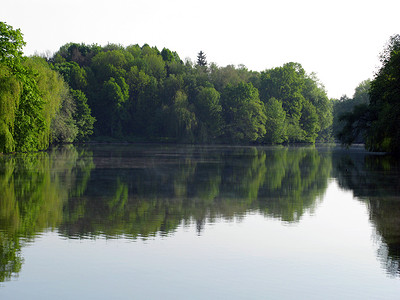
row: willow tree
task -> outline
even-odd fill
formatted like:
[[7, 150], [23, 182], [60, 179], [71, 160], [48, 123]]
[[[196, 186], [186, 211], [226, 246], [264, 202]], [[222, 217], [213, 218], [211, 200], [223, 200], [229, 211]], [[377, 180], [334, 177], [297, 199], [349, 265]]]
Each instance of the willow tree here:
[[41, 115], [41, 111], [43, 106], [43, 100], [36, 82], [34, 72], [23, 64], [22, 48], [25, 44], [21, 31], [18, 29], [15, 30], [9, 25], [0, 21], [0, 67], [2, 68], [1, 77], [3, 87], [9, 83], [16, 79], [22, 90], [17, 97], [17, 89], [15, 84], [9, 85], [12, 96], [7, 96], [7, 89], [3, 90], [2, 101], [2, 107], [7, 108], [2, 113], [0, 117], [0, 149], [7, 152], [15, 150], [25, 151], [37, 150], [47, 148], [39, 143], [39, 136], [44, 127], [44, 121]]

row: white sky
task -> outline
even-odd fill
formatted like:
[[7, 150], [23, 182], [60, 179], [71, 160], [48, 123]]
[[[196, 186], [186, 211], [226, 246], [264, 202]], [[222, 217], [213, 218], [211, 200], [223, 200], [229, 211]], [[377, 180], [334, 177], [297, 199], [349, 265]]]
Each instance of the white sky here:
[[379, 65], [379, 55], [390, 36], [400, 32], [400, 0], [326, 0], [283, 0], [275, 1], [248, 0], [244, 1], [226, 0], [110, 0], [1, 0], [0, 11], [0, 20], [16, 28], [20, 28], [27, 43], [25, 54], [30, 55], [47, 51], [55, 52], [63, 45], [69, 42], [104, 45], [110, 42], [126, 46], [133, 44], [157, 46], [160, 51], [164, 47], [177, 52], [183, 60], [188, 57], [195, 61], [198, 52], [202, 50], [206, 53], [208, 62], [214, 62], [220, 66], [244, 64], [248, 69], [259, 71], [278, 66], [291, 61], [300, 63], [307, 73], [315, 72], [320, 80], [325, 86], [329, 97], [339, 98], [342, 94], [353, 95], [355, 87], [363, 80], [371, 78]]

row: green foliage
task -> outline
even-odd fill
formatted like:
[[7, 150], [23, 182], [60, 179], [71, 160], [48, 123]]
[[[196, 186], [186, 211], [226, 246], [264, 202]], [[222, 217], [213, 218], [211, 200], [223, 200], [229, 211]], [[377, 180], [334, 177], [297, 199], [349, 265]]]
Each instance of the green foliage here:
[[102, 100], [103, 110], [104, 114], [100, 115], [98, 119], [102, 122], [103, 128], [103, 132], [113, 137], [117, 137], [121, 136], [122, 132], [122, 122], [124, 119], [124, 103], [128, 100], [129, 96], [129, 88], [124, 79], [125, 78], [119, 77], [117, 80], [110, 76], [110, 79], [103, 84], [103, 89], [102, 93], [104, 98]]
[[392, 152], [400, 154], [400, 65], [400, 35], [395, 35], [391, 37], [385, 50], [381, 55], [382, 66], [371, 83], [370, 96], [370, 103], [369, 107], [371, 122], [367, 135], [366, 145], [370, 150]]
[[[302, 93], [305, 99], [315, 108], [315, 112], [318, 119], [317, 124], [313, 125], [318, 130], [315, 132], [311, 132], [313, 127], [308, 127], [309, 129], [302, 127], [307, 133], [308, 139], [311, 136], [315, 136], [315, 139], [311, 137], [311, 142], [317, 140], [325, 142], [331, 140], [331, 129], [333, 121], [333, 106], [332, 101], [328, 98], [324, 87], [318, 80], [314, 74], [309, 75], [311, 76], [306, 77], [305, 82]], [[308, 111], [314, 109], [309, 106]], [[304, 106], [303, 111], [304, 113]]]
[[342, 119], [346, 122], [342, 130], [339, 134], [339, 137], [344, 144], [351, 144], [357, 137], [360, 133], [364, 133], [366, 148], [372, 151], [377, 151], [392, 152], [398, 154], [400, 153], [400, 129], [398, 125], [400, 122], [400, 63], [400, 35], [395, 35], [391, 37], [389, 42], [381, 56], [381, 60], [382, 66], [371, 83], [369, 92], [370, 100], [368, 104], [362, 104], [354, 107], [353, 112], [343, 115]]
[[259, 86], [261, 100], [265, 103], [271, 98], [279, 99], [286, 114], [287, 130], [287, 137], [290, 142], [301, 142], [314, 143], [318, 137], [322, 141], [330, 140], [330, 130], [332, 123], [332, 105], [326, 94], [324, 87], [319, 82], [315, 74], [307, 75], [301, 65], [297, 63], [288, 63], [283, 66], [267, 70], [261, 73]]
[[155, 77], [156, 79], [161, 80], [165, 78], [166, 76], [165, 62], [164, 62], [162, 57], [159, 55], [151, 54], [153, 55], [148, 55], [143, 58], [144, 70], [145, 72], [151, 76]]
[[32, 151], [42, 150], [47, 148], [49, 141], [44, 140], [45, 135], [40, 134], [43, 132], [47, 133], [45, 120], [42, 114], [44, 103], [43, 99], [36, 81], [34, 79], [34, 74], [32, 70], [27, 69], [24, 73], [17, 75], [22, 83], [22, 92], [20, 97], [18, 109], [15, 114], [15, 120], [14, 137], [16, 144], [16, 150], [25, 152]]
[[23, 54], [22, 49], [26, 44], [23, 39], [23, 36], [19, 28], [14, 31], [13, 27], [3, 22], [0, 22], [0, 63], [6, 65], [12, 69], [17, 68], [19, 64]]
[[169, 49], [165, 48], [163, 48], [162, 52], [161, 50], [161, 55], [164, 61], [167, 62], [171, 62], [175, 61], [175, 58], [173, 54]]
[[304, 141], [312, 143], [315, 142], [316, 139], [318, 135], [319, 129], [319, 122], [318, 117], [315, 106], [312, 105], [309, 101], [305, 101], [303, 104], [302, 112], [300, 120], [300, 125], [302, 129], [304, 132], [304, 138], [303, 136]]
[[81, 90], [85, 90], [87, 86], [87, 75], [85, 69], [81, 68], [76, 62], [65, 62], [63, 63], [55, 64], [55, 65], [54, 69], [60, 73], [63, 77], [64, 79], [72, 89]]
[[[332, 118], [332, 103], [327, 97], [324, 88], [313, 74], [308, 76], [300, 64], [290, 63], [260, 73], [249, 71], [244, 65], [219, 67], [214, 63], [208, 64], [204, 52], [200, 51], [195, 65], [189, 60], [183, 63], [177, 53], [165, 48], [160, 52], [156, 47], [133, 45], [126, 47], [114, 43], [104, 46], [69, 43], [62, 47], [49, 59], [30, 58], [23, 65], [21, 48], [24, 44], [21, 33], [2, 23], [2, 42], [8, 54], [3, 56], [3, 65], [9, 68], [21, 87], [20, 97], [11, 101], [13, 92], [7, 90], [2, 94], [9, 112], [0, 126], [0, 136], [2, 151], [26, 151], [46, 149], [51, 142], [69, 142], [87, 140], [92, 132], [97, 136], [107, 136], [120, 139], [169, 140], [192, 142], [230, 142], [234, 143], [265, 142], [269, 143], [296, 142], [314, 143], [316, 139], [323, 141], [329, 140]], [[15, 108], [15, 117], [11, 111], [12, 101]], [[277, 100], [269, 103], [271, 97]], [[4, 78], [3, 85], [9, 80]], [[62, 75], [62, 81], [56, 72]], [[67, 89], [63, 80], [69, 85]]]
[[[89, 105], [96, 120], [93, 131], [98, 136], [103, 135], [121, 138], [135, 137], [146, 140], [164, 140], [194, 142], [227, 142], [240, 143], [257, 142], [280, 143], [288, 141], [295, 142], [314, 142], [318, 136], [322, 140], [329, 139], [332, 116], [331, 102], [327, 99], [325, 90], [314, 75], [307, 75], [298, 63], [289, 63], [281, 67], [260, 73], [249, 71], [244, 65], [219, 67], [214, 62], [208, 66], [204, 52], [199, 52], [196, 65], [187, 60], [184, 65], [177, 53], [165, 48], [160, 52], [156, 47], [133, 45], [126, 47], [109, 44], [99, 49], [84, 45], [68, 44], [57, 53], [65, 60], [54, 61], [54, 68], [60, 71], [73, 89], [81, 90], [87, 96]], [[271, 104], [270, 115], [266, 116], [267, 103], [271, 97], [282, 103], [280, 108], [277, 103]], [[261, 94], [261, 102], [258, 95], [259, 90]], [[269, 129], [264, 128], [268, 122]]]
[[222, 105], [224, 112], [224, 117], [226, 126], [225, 131], [225, 135], [228, 140], [232, 142], [253, 142], [263, 137], [266, 131], [265, 128], [265, 124], [266, 118], [263, 103], [259, 100], [258, 90], [250, 83], [239, 83], [238, 85], [234, 86], [229, 85], [225, 88], [222, 99]]
[[18, 81], [16, 77], [12, 75], [9, 68], [0, 64], [0, 153], [6, 153], [13, 152], [15, 149], [14, 133], [15, 113], [19, 104], [20, 95], [21, 91], [21, 86]]
[[[21, 49], [24, 44], [20, 30], [13, 30], [11, 26], [1, 23], [0, 46], [1, 50], [0, 57], [0, 106], [1, 110], [0, 117], [0, 152], [22, 151], [27, 152], [47, 149], [52, 142], [74, 142], [78, 132], [75, 117], [76, 104], [70, 94], [68, 85], [64, 82], [63, 76], [71, 86], [84, 89], [87, 85], [86, 72], [75, 62], [66, 62], [61, 50], [52, 61], [61, 61], [55, 69], [44, 59], [37, 57], [23, 58]], [[66, 48], [67, 58], [79, 60], [78, 52], [86, 55], [93, 50], [89, 47], [70, 45]], [[88, 60], [79, 62], [86, 64]]]
[[91, 110], [87, 102], [87, 98], [83, 92], [79, 90], [71, 90], [70, 93], [74, 100], [75, 108], [76, 108], [73, 114], [73, 118], [76, 123], [77, 130], [76, 141], [86, 141], [93, 133], [93, 125], [96, 120], [91, 114]]
[[[10, 26], [0, 21], [0, 60], [1, 80], [4, 90], [1, 92], [2, 96], [2, 108], [6, 109], [2, 112], [0, 122], [0, 149], [7, 152], [15, 150], [20, 151], [30, 151], [46, 148], [45, 142], [42, 138], [41, 133], [45, 127], [45, 122], [41, 112], [44, 104], [36, 82], [33, 70], [27, 67], [22, 64], [22, 48], [25, 44], [22, 38], [21, 30], [15, 30]], [[16, 85], [12, 83], [15, 79], [22, 88], [18, 96], [17, 95]]]
[[[300, 64], [292, 63], [260, 73], [249, 71], [244, 65], [219, 67], [214, 62], [208, 66], [205, 54], [200, 50], [195, 65], [188, 60], [184, 64], [176, 53], [164, 47], [161, 53], [156, 47], [133, 45], [126, 47], [111, 44], [98, 48], [81, 44], [67, 44], [60, 49], [53, 59], [55, 69], [59, 71], [73, 89], [82, 91], [87, 97], [87, 102], [96, 120], [93, 131], [98, 136], [108, 136], [120, 138], [135, 137], [146, 140], [167, 140], [193, 142], [227, 142], [240, 143], [257, 142], [280, 143], [288, 141], [293, 142], [314, 142], [319, 136], [320, 140], [329, 140], [332, 116], [332, 106], [323, 87], [314, 75], [307, 75]], [[281, 107], [276, 103], [272, 104], [268, 121], [266, 114], [266, 104], [272, 97], [281, 103]], [[269, 130], [264, 127], [269, 121]], [[258, 90], [261, 95], [261, 103]]]
[[[54, 119], [61, 124], [58, 128], [62, 129], [63, 128], [67, 131], [76, 131], [72, 115], [75, 108], [71, 100], [69, 93], [69, 89], [62, 78], [59, 73], [51, 69], [47, 62], [43, 58], [35, 57], [30, 58], [23, 64], [37, 73], [35, 80], [38, 86], [43, 103], [40, 115], [43, 119], [44, 123], [42, 129], [39, 133], [38, 138], [38, 150], [47, 149], [52, 139], [51, 126]], [[65, 141], [72, 142], [76, 135], [69, 134], [65, 136], [69, 138]], [[59, 137], [63, 136], [56, 133], [58, 143], [59, 142], [64, 141]]]
[[[347, 117], [343, 115], [348, 115], [357, 106], [363, 105], [368, 107], [370, 97], [369, 94], [371, 80], [365, 80], [359, 84], [356, 88], [352, 99], [345, 96], [341, 97], [340, 99], [333, 102], [333, 115], [332, 130], [335, 137], [343, 136], [344, 132], [342, 134], [340, 133], [346, 125]], [[364, 135], [365, 127], [362, 131], [360, 127], [360, 132], [351, 138], [352, 142], [357, 143], [365, 143], [365, 133]], [[347, 137], [347, 142], [350, 142], [349, 138], [350, 136]], [[346, 130], [350, 129], [348, 126]]]
[[199, 134], [200, 138], [203, 142], [212, 141], [216, 140], [223, 132], [222, 107], [220, 103], [220, 93], [213, 88], [209, 87], [205, 87], [200, 90], [195, 103], [196, 107], [196, 115], [199, 120], [201, 133]]
[[173, 104], [164, 110], [167, 115], [167, 119], [166, 128], [169, 136], [178, 141], [187, 142], [194, 142], [194, 136], [193, 134], [197, 126], [197, 122], [196, 117], [191, 108], [187, 100], [187, 96], [182, 90], [178, 90], [175, 95]]
[[286, 63], [284, 66], [268, 70], [261, 73], [261, 78], [260, 97], [264, 102], [273, 97], [282, 101], [284, 109], [287, 113], [287, 117], [291, 119], [295, 122], [299, 120], [301, 115], [301, 111], [304, 99], [302, 93], [302, 89], [304, 85], [305, 72], [301, 65], [296, 63]]
[[357, 141], [361, 140], [365, 140], [366, 130], [368, 126], [369, 122], [369, 113], [368, 106], [364, 104], [360, 104], [355, 106], [351, 112], [345, 113], [340, 116], [339, 121], [343, 121], [344, 125], [342, 129], [337, 136], [343, 144], [350, 145]]
[[93, 57], [101, 51], [101, 47], [95, 44], [89, 45], [73, 43], [68, 43], [60, 48], [58, 52], [54, 56], [51, 62], [56, 63], [62, 63], [66, 61], [70, 62], [74, 62], [82, 66], [86, 66], [90, 64]]
[[54, 118], [51, 122], [51, 126], [52, 142], [55, 143], [71, 143], [75, 141], [78, 133], [78, 128], [74, 117], [76, 110], [74, 99], [71, 95], [66, 93], [62, 99], [61, 107], [59, 109]]
[[265, 142], [275, 144], [279, 144], [287, 141], [287, 133], [286, 114], [280, 101], [274, 98], [270, 98], [265, 104], [266, 124], [265, 122], [266, 133], [264, 139]]

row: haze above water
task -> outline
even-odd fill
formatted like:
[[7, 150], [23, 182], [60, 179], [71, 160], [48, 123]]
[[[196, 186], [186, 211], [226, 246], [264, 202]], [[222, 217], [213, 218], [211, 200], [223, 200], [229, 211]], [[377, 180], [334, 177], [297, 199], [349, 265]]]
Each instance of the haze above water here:
[[246, 147], [163, 145], [91, 145], [56, 149], [47, 152], [0, 157], [0, 299], [255, 299], [397, 299], [400, 294], [400, 174], [399, 162], [388, 156], [369, 154], [360, 149], [345, 150], [333, 147]]

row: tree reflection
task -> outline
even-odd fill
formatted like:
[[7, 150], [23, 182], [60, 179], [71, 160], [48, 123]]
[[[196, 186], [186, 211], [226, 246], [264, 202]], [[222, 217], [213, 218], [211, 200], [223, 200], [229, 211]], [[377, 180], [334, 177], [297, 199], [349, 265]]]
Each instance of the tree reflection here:
[[385, 267], [388, 273], [394, 276], [400, 276], [400, 167], [398, 159], [389, 156], [362, 154], [355, 152], [347, 152], [345, 153], [338, 153], [333, 157], [335, 175], [338, 179], [339, 185], [343, 188], [352, 190], [355, 196], [368, 204], [370, 217], [371, 222], [374, 224], [378, 235], [379, 245], [378, 255]]
[[299, 221], [306, 210], [313, 209], [316, 200], [325, 191], [331, 168], [330, 154], [319, 154], [314, 147], [290, 149], [286, 148], [228, 147], [195, 147], [191, 146], [180, 148], [172, 146], [149, 151], [147, 147], [121, 148], [110, 147], [93, 156], [97, 168], [93, 171], [85, 194], [68, 201], [63, 220], [59, 228], [60, 233], [68, 237], [82, 238], [100, 234], [109, 237], [123, 235], [129, 238], [145, 238], [159, 234], [164, 235], [174, 232], [181, 223], [188, 224], [195, 223], [199, 234], [203, 230], [205, 222], [221, 218], [229, 219], [242, 216], [252, 210], [261, 211], [266, 215], [289, 222]]
[[329, 177], [333, 174], [342, 188], [351, 189], [357, 197], [368, 203], [371, 221], [375, 224], [378, 236], [383, 242], [378, 254], [391, 274], [399, 275], [400, 237], [400, 168], [398, 162], [386, 156], [372, 156], [357, 152], [319, 151], [313, 147], [254, 147], [125, 145], [113, 146], [102, 145], [85, 148], [66, 147], [47, 152], [0, 157], [0, 281], [5, 281], [18, 274], [22, 265], [21, 248], [39, 233], [48, 230], [57, 230], [59, 234], [68, 238], [87, 238], [100, 236], [108, 238], [124, 237], [131, 239], [145, 239], [158, 235], [169, 235], [182, 225], [195, 224], [198, 235], [202, 233], [206, 224], [222, 218], [227, 220], [238, 219], [253, 211], [287, 222], [298, 222], [307, 211], [312, 212], [326, 190]]
[[1, 192], [0, 209], [0, 281], [8, 280], [19, 272], [23, 260], [20, 255], [21, 248], [26, 242], [31, 240], [39, 233], [45, 230], [57, 228], [63, 221], [63, 208], [70, 198], [78, 196], [84, 192], [87, 181], [90, 176], [90, 171], [93, 167], [90, 157], [83, 155], [84, 151], [78, 152], [73, 146], [47, 152], [41, 152], [33, 154], [22, 154], [14, 156], [5, 156], [0, 159], [0, 188]]
[[47, 152], [3, 157], [1, 162], [0, 185], [3, 195], [0, 203], [1, 273], [0, 281], [7, 280], [19, 271], [23, 261], [19, 253], [25, 242], [33, 239], [40, 232], [51, 229], [68, 238], [86, 238], [100, 235], [109, 238], [122, 236], [133, 239], [172, 234], [181, 224], [196, 224], [198, 234], [202, 234], [205, 224], [220, 218], [231, 219], [241, 217], [251, 210], [288, 222], [298, 222], [305, 212], [315, 206], [316, 200], [325, 191], [331, 166], [330, 155], [321, 155], [314, 147], [304, 148], [221, 147], [176, 146], [142, 147], [105, 146], [88, 150], [71, 147]]

